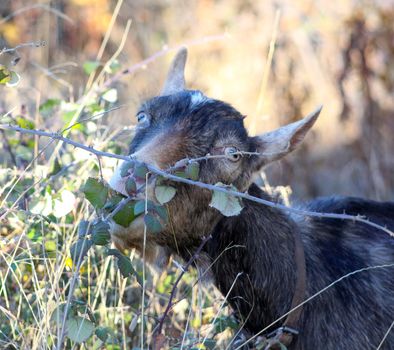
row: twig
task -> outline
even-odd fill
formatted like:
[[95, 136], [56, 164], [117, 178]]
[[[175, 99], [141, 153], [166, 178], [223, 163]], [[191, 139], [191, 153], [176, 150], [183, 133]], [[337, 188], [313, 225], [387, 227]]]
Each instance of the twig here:
[[165, 319], [167, 316], [174, 303], [173, 302], [177, 288], [177, 287], [181, 280], [183, 276], [189, 268], [193, 262], [197, 259], [203, 248], [208, 241], [213, 236], [209, 235], [206, 237], [204, 237], [201, 243], [195, 252], [191, 257], [189, 260], [181, 270], [181, 271], [173, 285], [169, 299], [165, 310], [161, 318], [160, 319], [159, 324], [157, 330], [157, 334], [161, 334]]
[[118, 0], [114, 10], [109, 24], [102, 42], [100, 48], [96, 57], [96, 60], [99, 61], [101, 60], [104, 53], [106, 47], [108, 43], [115, 23], [123, 3], [123, 0]]
[[[278, 203], [274, 203], [268, 200], [252, 196], [247, 193], [235, 191], [225, 187], [209, 184], [180, 177], [159, 169], [146, 163], [148, 170], [155, 174], [170, 180], [195, 186], [213, 191], [221, 192], [230, 195], [248, 200], [273, 208], [280, 209], [287, 212], [305, 216], [346, 220], [363, 223], [383, 231], [394, 237], [394, 232], [383, 226], [370, 221], [361, 215], [354, 215], [331, 213], [327, 213], [315, 212], [286, 206]], [[26, 129], [15, 126], [0, 124], [0, 129], [16, 131], [22, 133], [48, 137], [82, 149], [100, 157], [107, 157], [137, 163], [141, 163], [130, 157], [97, 150], [93, 148], [67, 138], [58, 133], [52, 133], [39, 130], [34, 130]]]
[[[221, 304], [213, 319], [211, 323], [211, 326], [214, 326], [225, 304], [228, 300], [231, 293], [239, 277], [245, 274], [245, 272], [238, 272], [233, 281], [230, 287]], [[204, 345], [210, 333], [210, 331], [207, 331], [201, 343], [202, 344]], [[248, 316], [249, 317], [253, 309], [253, 305]]]
[[103, 181], [104, 180], [102, 168], [101, 159], [98, 155], [97, 158], [99, 168], [99, 172], [101, 181]]
[[19, 54], [18, 55], [18, 50], [22, 48], [31, 47], [37, 48], [38, 47], [45, 46], [45, 41], [36, 41], [38, 42], [34, 42], [24, 43], [20, 44], [15, 47], [11, 48], [8, 48], [4, 47], [4, 48], [0, 50], [0, 56], [3, 54], [7, 53], [13, 56], [15, 57], [11, 60], [11, 64], [14, 66], [19, 62], [21, 58]]
[[67, 88], [70, 97], [70, 101], [73, 101], [73, 90], [74, 90], [73, 86], [69, 82], [64, 79], [60, 78], [58, 75], [53, 72], [51, 68], [46, 68], [33, 61], [29, 63], [39, 70], [46, 76], [52, 79], [61, 85]]
[[[16, 186], [22, 178], [27, 172], [29, 168], [33, 165], [36, 159], [41, 156], [46, 149], [56, 140], [52, 139], [40, 150], [40, 151], [30, 162], [23, 170], [21, 173], [13, 183], [8, 190], [7, 194], [2, 198], [2, 202], [0, 203], [0, 207], [2, 207], [6, 202], [8, 198]], [[18, 204], [20, 199], [32, 188], [38, 183], [42, 180], [41, 179], [31, 185], [21, 193], [11, 206], [11, 208], [2, 213], [0, 217], [0, 221], [5, 217], [10, 209], [12, 209]]]
[[[141, 337], [140, 341], [141, 343], [141, 349], [144, 349], [144, 331], [145, 321], [144, 317], [145, 307], [146, 282], [146, 254], [147, 232], [147, 226], [144, 219], [143, 243], [142, 260], [142, 284], [141, 307], [141, 329], [140, 327]], [[148, 213], [148, 191], [147, 193], [148, 188], [147, 183], [148, 185], [149, 172], [145, 176], [145, 185], [144, 214], [147, 215]]]
[[[132, 21], [129, 19], [126, 24], [126, 26], [122, 37], [119, 46], [116, 51], [111, 57], [105, 64], [103, 68], [95, 79], [97, 83], [104, 75], [114, 61], [115, 61], [122, 51], [126, 42], [130, 29]], [[95, 91], [96, 90], [101, 91], [105, 90], [106, 87], [105, 82], [100, 88], [97, 84], [96, 88], [91, 90], [91, 91]], [[93, 83], [92, 83], [93, 87], [95, 84]], [[88, 86], [90, 86], [89, 83]]]
[[84, 240], [80, 253], [78, 257], [77, 263], [75, 267], [75, 271], [72, 275], [72, 279], [71, 280], [66, 303], [63, 316], [62, 316], [60, 332], [57, 343], [56, 350], [61, 350], [63, 345], [63, 342], [66, 330], [66, 323], [68, 314], [74, 293], [78, 277], [79, 277], [80, 269], [84, 259], [84, 257], [82, 253], [87, 240]]
[[107, 88], [117, 81], [121, 79], [123, 76], [134, 73], [136, 71], [144, 68], [149, 64], [156, 60], [158, 58], [170, 52], [177, 51], [181, 48], [185, 46], [193, 46], [202, 44], [213, 41], [222, 40], [228, 37], [228, 34], [218, 35], [210, 36], [190, 41], [177, 46], [171, 47], [166, 47], [140, 62], [133, 65], [123, 70], [116, 74], [111, 78], [104, 82], [103, 88]]
[[[212, 267], [220, 258], [224, 253], [230, 249], [239, 248], [246, 248], [245, 246], [239, 245], [228, 245], [210, 264], [199, 276], [192, 284], [192, 285], [187, 286], [181, 297], [179, 297], [176, 301], [172, 303], [173, 306], [177, 304], [183, 300], [187, 298], [187, 296], [188, 292], [198, 284], [209, 271]], [[184, 267], [179, 263], [174, 260], [173, 261], [173, 262], [177, 268], [178, 268], [182, 271], [186, 272], [188, 271], [184, 271]]]
[[45, 46], [45, 41], [36, 41], [38, 42], [33, 42], [23, 43], [16, 46], [12, 48], [4, 48], [0, 51], [0, 55], [7, 53], [13, 54], [17, 52], [17, 50], [22, 49], [20, 48], [32, 47], [37, 48], [43, 46]]
[[126, 197], [121, 200], [113, 211], [107, 216], [106, 216], [104, 220], [107, 221], [111, 220], [123, 207], [133, 199], [132, 197]]
[[103, 111], [86, 118], [82, 119], [81, 119], [73, 124], [62, 130], [61, 133], [63, 133], [66, 131], [67, 131], [75, 126], [83, 123], [89, 121], [95, 120], [102, 117], [108, 113], [122, 108], [128, 105], [126, 104], [122, 104], [109, 109]]
[[71, 24], [74, 24], [74, 21], [69, 17], [60, 11], [44, 4], [37, 4], [35, 5], [27, 6], [16, 11], [5, 17], [0, 20], [0, 25], [6, 22], [16, 16], [24, 12], [34, 9], [39, 8], [49, 12], [67, 21]]
[[232, 155], [225, 154], [211, 154], [209, 153], [204, 156], [196, 158], [185, 158], [180, 160], [173, 166], [166, 169], [167, 172], [171, 172], [171, 171], [179, 169], [190, 164], [194, 162], [198, 162], [211, 159], [229, 159], [233, 155], [248, 156], [256, 155], [260, 155], [263, 154], [259, 152], [237, 151], [232, 153], [230, 154]]

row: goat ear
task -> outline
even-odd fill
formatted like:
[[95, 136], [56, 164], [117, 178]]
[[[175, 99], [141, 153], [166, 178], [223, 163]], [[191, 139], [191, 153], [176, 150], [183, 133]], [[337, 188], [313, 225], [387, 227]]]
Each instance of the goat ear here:
[[167, 78], [161, 93], [162, 96], [170, 95], [185, 90], [185, 83], [184, 72], [187, 56], [187, 49], [183, 47], [177, 53], [173, 60], [168, 73]]
[[295, 149], [303, 140], [306, 134], [314, 124], [318, 117], [323, 106], [319, 106], [318, 108], [303, 119], [279, 128], [275, 130], [256, 137], [254, 138], [257, 145], [256, 150], [260, 153], [259, 157], [259, 163], [258, 168], [270, 162], [281, 158]]

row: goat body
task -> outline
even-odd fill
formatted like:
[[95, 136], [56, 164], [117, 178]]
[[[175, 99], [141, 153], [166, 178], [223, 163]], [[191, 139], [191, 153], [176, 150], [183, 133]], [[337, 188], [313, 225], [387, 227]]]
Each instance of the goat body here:
[[[305, 304], [297, 326], [300, 333], [290, 345], [288, 349], [376, 349], [394, 319], [394, 239], [382, 231], [360, 222], [294, 215], [247, 200], [243, 201], [244, 208], [238, 216], [226, 217], [210, 206], [211, 191], [185, 184], [173, 184], [177, 189], [176, 195], [167, 205], [171, 223], [159, 234], [147, 235], [146, 258], [161, 265], [173, 253], [188, 261], [201, 243], [202, 237], [210, 236], [197, 263], [197, 267], [203, 269], [209, 266], [215, 284], [228, 299], [245, 330], [255, 335], [290, 310], [297, 279], [297, 270], [295, 260], [295, 230], [300, 234], [305, 253], [306, 273], [305, 299], [323, 291]], [[257, 137], [249, 137], [243, 123], [243, 116], [228, 104], [208, 98], [198, 91], [185, 90], [183, 74], [187, 51], [181, 50], [174, 60], [162, 94], [144, 103], [138, 114], [139, 124], [129, 152], [138, 160], [165, 169], [182, 159], [202, 157], [220, 151], [229, 157], [203, 160], [200, 165], [200, 181], [214, 184], [218, 182], [231, 184], [253, 196], [270, 200], [269, 196], [253, 183], [253, 178], [265, 164], [282, 157], [297, 147], [316, 120], [320, 110], [302, 120]], [[369, 220], [394, 231], [394, 203], [382, 203], [354, 198], [327, 198], [313, 201], [304, 208], [311, 211], [367, 216]], [[126, 229], [113, 224], [112, 237], [117, 247], [142, 249], [143, 233], [143, 220], [139, 217]], [[110, 183], [113, 188], [124, 193], [124, 181], [117, 170]], [[381, 349], [394, 349], [394, 330], [387, 337]], [[252, 155], [243, 157], [233, 157], [234, 150]], [[348, 276], [324, 290], [331, 283], [348, 274]], [[271, 331], [280, 326], [279, 322], [265, 331]]]
[[[297, 276], [294, 258], [294, 230], [300, 231], [305, 252], [307, 279], [306, 298], [310, 297], [341, 277], [355, 271], [370, 267], [394, 264], [394, 240], [385, 234], [363, 224], [336, 219], [291, 217], [281, 211], [245, 201], [245, 207], [239, 216], [222, 219], [213, 229], [213, 240], [208, 242], [207, 251], [212, 260], [218, 259], [213, 268], [215, 283], [225, 296], [238, 273], [242, 273], [230, 292], [229, 300], [233, 308], [243, 316], [245, 328], [253, 334], [257, 333], [290, 310]], [[394, 312], [394, 289], [393, 266], [362, 271], [346, 278], [324, 291], [305, 305], [298, 327], [300, 333], [288, 349], [376, 349], [393, 320]], [[327, 198], [311, 202], [306, 209], [320, 212], [341, 213], [364, 215], [379, 224], [394, 230], [394, 203], [381, 203], [354, 198]], [[253, 184], [249, 189], [249, 193], [256, 197], [267, 198], [266, 194]], [[394, 333], [390, 334], [382, 349], [394, 349]]]

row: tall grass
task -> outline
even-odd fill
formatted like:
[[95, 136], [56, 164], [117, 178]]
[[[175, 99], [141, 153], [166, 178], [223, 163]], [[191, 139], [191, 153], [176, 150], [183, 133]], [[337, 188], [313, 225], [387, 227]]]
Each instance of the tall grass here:
[[[68, 129], [69, 137], [99, 149], [124, 154], [133, 135], [133, 115], [140, 101], [146, 96], [156, 93], [169, 58], [168, 48], [192, 42], [187, 77], [192, 87], [201, 89], [211, 96], [229, 101], [249, 117], [246, 123], [257, 133], [299, 117], [317, 103], [325, 103], [325, 112], [313, 138], [304, 150], [290, 160], [268, 170], [269, 178], [275, 186], [266, 189], [289, 200], [289, 183], [296, 194], [304, 197], [334, 193], [363, 195], [380, 199], [392, 198], [394, 193], [392, 140], [394, 107], [390, 98], [394, 80], [389, 70], [394, 60], [390, 47], [394, 14], [382, 4], [369, 7], [345, 1], [341, 5], [319, 1], [313, 3], [284, 1], [280, 13], [272, 1], [250, 4], [238, 1], [168, 2], [100, 1], [59, 1], [59, 8], [44, 0], [33, 5], [27, 1], [2, 2], [3, 17], [0, 21], [0, 45], [14, 46], [26, 42], [46, 40], [46, 47], [18, 50], [21, 60], [15, 68], [23, 79], [16, 88], [1, 88], [0, 109], [1, 123], [11, 123], [54, 131]], [[145, 270], [144, 297], [136, 277], [122, 278], [113, 257], [107, 257], [102, 248], [95, 247], [78, 267], [71, 261], [70, 248], [78, 237], [78, 227], [81, 221], [92, 219], [95, 214], [79, 190], [89, 176], [109, 178], [115, 166], [114, 160], [96, 158], [64, 144], [3, 131], [0, 137], [2, 147], [0, 175], [0, 349], [100, 349], [128, 349], [149, 346], [155, 328], [166, 307], [172, 286], [180, 270], [180, 262], [171, 261], [169, 269], [163, 272], [146, 269], [135, 251], [127, 252], [138, 274]], [[238, 329], [224, 298], [209, 284], [201, 282], [195, 270], [184, 274], [176, 295], [177, 302], [165, 324], [165, 333], [172, 347], [184, 349], [198, 347], [204, 340], [207, 347], [227, 348]], [[104, 343], [102, 333], [90, 336], [82, 346], [72, 340], [62, 322], [65, 305], [73, 312], [90, 320], [108, 336]], [[368, 44], [350, 41], [355, 36], [364, 37]], [[6, 57], [1, 55], [0, 64], [9, 64]], [[130, 67], [133, 74], [122, 74], [122, 70]], [[369, 66], [361, 67], [363, 56]]]

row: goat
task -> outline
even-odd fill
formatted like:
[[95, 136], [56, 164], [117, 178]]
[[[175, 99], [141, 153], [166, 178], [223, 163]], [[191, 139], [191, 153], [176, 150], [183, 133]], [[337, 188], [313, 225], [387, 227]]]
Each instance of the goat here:
[[[226, 217], [209, 205], [212, 193], [208, 190], [182, 183], [173, 183], [177, 190], [175, 197], [167, 204], [171, 225], [158, 234], [147, 234], [146, 259], [162, 266], [173, 253], [187, 261], [201, 244], [202, 237], [212, 236], [204, 246], [196, 264], [202, 269], [212, 263], [211, 272], [215, 285], [225, 295], [249, 334], [256, 334], [286, 313], [294, 306], [295, 288], [301, 289], [301, 302], [339, 278], [356, 270], [379, 265], [394, 264], [394, 240], [385, 233], [364, 223], [320, 217], [307, 217], [291, 214], [280, 209], [269, 207], [243, 199], [244, 208], [238, 216]], [[174, 59], [161, 94], [143, 103], [137, 115], [138, 123], [135, 136], [130, 144], [130, 153], [137, 160], [165, 170], [182, 159], [202, 157], [208, 154], [223, 154], [227, 157], [203, 160], [200, 165], [200, 181], [211, 184], [221, 183], [234, 185], [238, 190], [260, 198], [271, 200], [269, 196], [253, 182], [254, 177], [266, 164], [281, 158], [296, 148], [316, 121], [320, 110], [299, 121], [256, 137], [249, 137], [243, 123], [244, 117], [228, 103], [209, 98], [199, 91], [186, 89], [184, 75], [187, 50], [182, 48]], [[295, 330], [283, 327], [276, 331], [278, 324], [270, 327], [264, 335], [274, 331], [275, 339], [291, 349], [376, 349], [394, 319], [394, 269], [393, 265], [383, 268], [366, 270], [345, 278], [304, 305], [293, 319], [293, 325], [300, 333], [294, 337]], [[351, 197], [331, 197], [318, 199], [304, 205], [305, 210], [364, 216], [378, 224], [394, 230], [394, 202], [383, 203]], [[137, 218], [127, 229], [112, 224], [112, 238], [117, 247], [143, 249], [143, 218]], [[109, 183], [117, 191], [125, 193], [125, 179], [120, 176], [118, 167]], [[394, 330], [387, 337], [381, 349], [394, 349]], [[252, 152], [247, 156], [242, 156], [242, 152]]]

